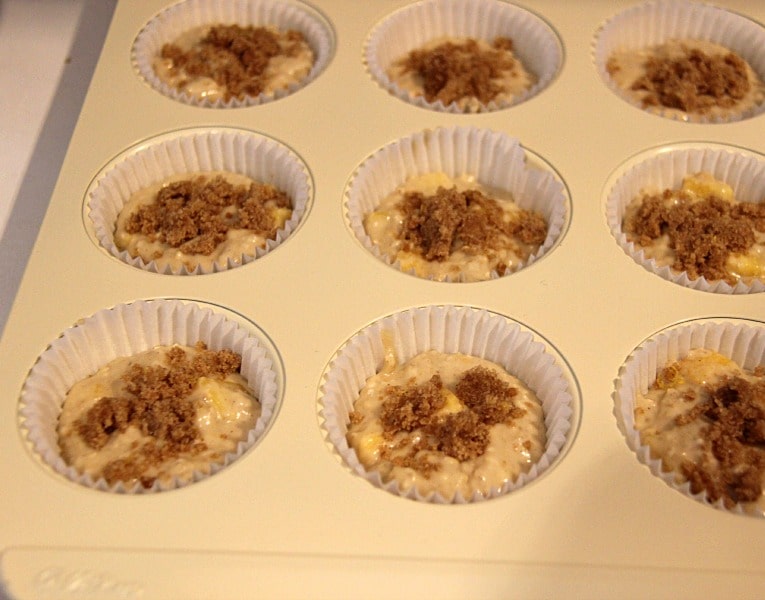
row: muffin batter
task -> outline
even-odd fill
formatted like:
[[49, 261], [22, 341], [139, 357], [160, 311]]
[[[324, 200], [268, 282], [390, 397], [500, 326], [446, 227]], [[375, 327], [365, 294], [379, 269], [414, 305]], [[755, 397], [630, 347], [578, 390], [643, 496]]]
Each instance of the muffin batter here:
[[494, 271], [500, 275], [517, 269], [543, 244], [547, 234], [547, 223], [540, 214], [517, 207], [510, 193], [486, 189], [469, 177], [451, 178], [442, 173], [431, 173], [410, 179], [382, 201], [376, 210], [365, 217], [364, 227], [371, 240], [391, 262], [397, 261], [403, 271], [413, 271], [418, 277], [446, 280], [478, 281], [490, 279]]
[[513, 53], [513, 41], [505, 37], [498, 37], [491, 43], [470, 38], [451, 38], [443, 37], [432, 40], [421, 48], [412, 51], [394, 62], [387, 71], [388, 77], [399, 87], [415, 97], [423, 96], [428, 102], [440, 101], [447, 106], [455, 102], [463, 112], [479, 112], [491, 102], [508, 104], [515, 97], [530, 89], [536, 82], [536, 77], [527, 71]]
[[725, 118], [740, 114], [761, 104], [765, 99], [765, 85], [745, 60], [725, 47], [710, 42], [698, 40], [671, 40], [663, 44], [638, 50], [626, 50], [614, 52], [608, 59], [606, 68], [613, 81], [636, 102], [649, 109], [664, 108], [670, 110], [670, 114], [684, 118], [688, 115]]
[[111, 485], [121, 482], [129, 489], [137, 483], [148, 489], [157, 480], [168, 484], [174, 477], [182, 481], [189, 481], [195, 472], [208, 473], [212, 464], [222, 462], [227, 453], [235, 452], [238, 442], [245, 439], [260, 415], [260, 405], [240, 373], [241, 356], [227, 350], [213, 352], [199, 342], [195, 347], [161, 346], [134, 356], [115, 359], [91, 376], [75, 384], [67, 394], [63, 404], [58, 426], [59, 442], [62, 456], [67, 463], [96, 480], [102, 477]]
[[187, 31], [172, 43], [164, 45], [159, 56], [155, 58], [153, 66], [160, 80], [183, 93], [198, 99], [229, 101], [233, 98], [241, 99], [246, 96], [273, 95], [277, 91], [298, 83], [308, 75], [314, 63], [314, 54], [301, 33], [295, 30], [281, 31], [274, 27], [242, 27], [238, 25], [216, 25], [211, 27], [200, 27]]
[[694, 349], [684, 358], [665, 367], [646, 393], [636, 399], [635, 424], [643, 444], [649, 446], [653, 457], [662, 459], [664, 470], [675, 472], [677, 482], [690, 481], [693, 493], [705, 492], [708, 499], [713, 502], [721, 498], [728, 507], [741, 503], [756, 503], [761, 511], [765, 506], [762, 493], [765, 478], [765, 369], [759, 367], [753, 372], [747, 372], [721, 354], [704, 349]]
[[179, 175], [141, 190], [130, 198], [118, 216], [114, 238], [117, 247], [128, 252], [133, 257], [140, 257], [147, 263], [154, 260], [161, 271], [168, 265], [177, 273], [184, 265], [190, 272], [199, 267], [212, 270], [213, 265], [225, 266], [229, 260], [234, 264], [241, 264], [243, 256], [254, 256], [258, 248], [265, 247], [267, 240], [275, 238], [277, 232], [292, 215], [291, 202], [285, 193], [268, 184], [262, 184], [242, 175], [223, 172], [180, 174]]
[[641, 248], [647, 258], [655, 260], [659, 266], [670, 266], [677, 272], [685, 271], [692, 280], [702, 276], [711, 281], [723, 280], [732, 285], [740, 280], [749, 285], [755, 280], [765, 281], [765, 202], [740, 202], [735, 199], [733, 189], [726, 183], [718, 180], [708, 173], [698, 173], [685, 178], [680, 189], [667, 189], [660, 193], [645, 192], [631, 201], [627, 207], [623, 221], [623, 228], [628, 240]]
[[449, 501], [459, 491], [466, 500], [476, 493], [486, 495], [528, 471], [544, 452], [546, 437], [543, 410], [535, 394], [517, 379], [492, 362], [463, 354], [444, 354], [429, 350], [399, 366], [390, 348], [384, 366], [379, 373], [368, 379], [351, 413], [347, 439], [366, 469], [379, 472], [384, 482], [396, 480], [404, 493], [414, 486], [425, 497], [435, 491]]

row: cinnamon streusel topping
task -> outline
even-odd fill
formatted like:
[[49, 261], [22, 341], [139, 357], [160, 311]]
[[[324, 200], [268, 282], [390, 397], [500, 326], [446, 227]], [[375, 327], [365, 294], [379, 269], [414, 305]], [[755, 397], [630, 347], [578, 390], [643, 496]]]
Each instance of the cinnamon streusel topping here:
[[[306, 41], [300, 31], [290, 30], [281, 32], [265, 27], [230, 25], [214, 25], [201, 40], [187, 51], [175, 44], [165, 44], [161, 51], [161, 57], [170, 61], [173, 69], [183, 73], [189, 78], [208, 77], [224, 90], [223, 97], [225, 101], [246, 96], [256, 96], [264, 91], [266, 84], [266, 70], [270, 61], [277, 56], [295, 56], [302, 51]], [[182, 80], [175, 87], [182, 88], [188, 81]]]
[[[407, 192], [404, 198], [402, 208], [404, 215], [403, 237], [405, 241], [404, 250], [417, 252], [427, 260], [442, 261], [458, 249], [470, 254], [490, 253], [509, 245], [513, 246], [512, 237], [526, 244], [541, 245], [547, 236], [547, 224], [542, 216], [535, 212], [519, 209], [510, 219], [496, 201], [475, 190], [458, 191], [454, 188], [448, 189], [439, 187], [435, 195], [427, 196], [418, 192]], [[502, 275], [507, 265], [500, 265], [497, 269]], [[514, 249], [518, 254], [523, 254], [522, 250], [516, 243]]]
[[290, 200], [286, 194], [270, 185], [254, 182], [249, 186], [230, 184], [223, 176], [217, 175], [212, 178], [202, 176], [170, 183], [160, 189], [154, 202], [142, 206], [130, 215], [125, 225], [125, 231], [130, 234], [143, 234], [153, 241], [158, 241], [178, 249], [185, 254], [195, 254], [210, 255], [225, 238], [230, 229], [246, 229], [267, 238], [273, 238], [276, 233], [277, 225], [272, 208], [290, 208]]
[[419, 385], [393, 386], [386, 390], [381, 416], [384, 437], [391, 439], [398, 433], [420, 430], [422, 434], [411, 446], [410, 451], [404, 458], [398, 457], [392, 459], [395, 464], [418, 467], [428, 472], [438, 468], [434, 463], [420, 464], [416, 456], [421, 449], [435, 451], [462, 461], [473, 459], [483, 454], [489, 442], [489, 429], [497, 423], [508, 423], [524, 414], [525, 410], [515, 405], [513, 398], [518, 391], [485, 367], [477, 366], [464, 373], [456, 386], [455, 393], [464, 406], [461, 410], [444, 414], [440, 412], [444, 405], [443, 385], [440, 376], [436, 374], [430, 380]]
[[483, 104], [487, 104], [505, 90], [496, 81], [504, 71], [513, 71], [516, 67], [516, 61], [509, 52], [513, 49], [512, 40], [506, 37], [497, 37], [488, 49], [482, 49], [475, 39], [468, 39], [462, 42], [447, 41], [429, 50], [413, 50], [404, 61], [404, 69], [417, 73], [423, 79], [424, 95], [429, 102], [440, 101], [447, 105], [466, 97], [475, 97]]
[[711, 502], [722, 498], [728, 508], [740, 502], [755, 502], [762, 495], [765, 472], [765, 380], [761, 379], [754, 384], [740, 377], [732, 377], [709, 389], [709, 400], [696, 406], [687, 413], [679, 416], [674, 420], [679, 427], [700, 419], [704, 424], [704, 435], [701, 441], [705, 458], [699, 463], [687, 461], [681, 465], [681, 471], [690, 482], [693, 493], [704, 491]]
[[733, 253], [744, 253], [756, 242], [756, 232], [765, 232], [765, 203], [738, 202], [733, 203], [712, 195], [700, 200], [694, 200], [682, 192], [678, 193], [665, 189], [662, 193], [643, 196], [640, 206], [624, 223], [624, 229], [635, 243], [646, 247], [662, 236], [668, 236], [670, 248], [674, 251], [675, 257], [672, 268], [678, 271], [686, 271], [691, 280], [703, 276], [710, 280], [722, 280], [735, 284], [736, 280], [726, 266], [729, 256]]
[[148, 366], [133, 363], [123, 377], [126, 394], [121, 397], [102, 397], [76, 423], [76, 431], [88, 446], [97, 450], [103, 448], [114, 434], [123, 433], [133, 426], [142, 434], [151, 438], [149, 442], [138, 448], [128, 457], [111, 461], [104, 469], [104, 476], [108, 483], [139, 479], [144, 487], [150, 487], [155, 480], [143, 476], [149, 466], [159, 464], [182, 453], [195, 454], [206, 449], [196, 422], [196, 406], [187, 398], [202, 377], [223, 379], [229, 374], [238, 372], [241, 364], [241, 356], [229, 350], [211, 351], [200, 341], [196, 346], [197, 353], [191, 359], [182, 347], [171, 347], [166, 356], [166, 365]]
[[688, 38], [684, 39], [668, 39], [662, 43], [640, 48], [617, 48], [608, 57], [605, 67], [609, 77], [626, 97], [649, 112], [690, 121], [726, 121], [752, 114], [765, 100], [765, 86], [760, 75], [744, 57], [727, 47], [709, 40]]
[[642, 101], [644, 106], [660, 105], [689, 112], [703, 113], [713, 106], [730, 108], [746, 96], [750, 89], [750, 85], [745, 62], [740, 56], [731, 52], [724, 55], [710, 55], [698, 49], [683, 46], [684, 56], [676, 58], [649, 57], [645, 65], [646, 73], [633, 84], [632, 89], [648, 91]]

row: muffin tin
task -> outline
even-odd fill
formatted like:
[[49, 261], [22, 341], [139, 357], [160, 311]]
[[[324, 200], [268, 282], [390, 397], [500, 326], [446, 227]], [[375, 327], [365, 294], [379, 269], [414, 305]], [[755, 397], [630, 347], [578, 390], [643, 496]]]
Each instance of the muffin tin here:
[[[646, 113], [619, 98], [602, 82], [592, 55], [600, 26], [636, 2], [526, 0], [521, 6], [542, 19], [558, 35], [564, 55], [559, 72], [538, 95], [510, 108], [469, 115], [430, 110], [404, 102], [380, 86], [366, 68], [363, 49], [375, 26], [408, 3], [397, 0], [316, 0], [311, 6], [330, 26], [334, 42], [326, 68], [304, 87], [269, 103], [230, 109], [191, 106], [160, 94], [143, 80], [131, 60], [132, 46], [143, 27], [170, 4], [165, 0], [133, 0], [119, 3], [44, 221], [0, 345], [0, 375], [5, 386], [0, 448], [6, 481], [2, 493], [0, 578], [9, 596], [22, 598], [178, 597], [376, 597], [433, 595], [439, 597], [638, 597], [759, 596], [765, 593], [765, 519], [713, 509], [664, 484], [633, 452], [614, 413], [616, 382], [629, 355], [645, 341], [670, 327], [699, 320], [765, 325], [765, 300], [761, 293], [712, 293], [675, 284], [636, 263], [614, 240], [605, 211], [611, 186], [634, 165], [674, 147], [723, 146], [763, 159], [763, 115], [724, 124], [686, 123]], [[20, 424], [21, 393], [31, 368], [62, 331], [106, 308], [152, 299], [180, 299], [213, 309], [259, 337], [273, 354], [281, 389], [273, 421], [254, 447], [217, 474], [179, 489], [138, 496], [90, 489], [55, 472], [39, 457]], [[348, 468], [325, 432], [320, 403], [329, 366], [347, 342], [374, 322], [407, 310], [444, 306], [474, 308], [505, 317], [533, 336], [562, 367], [572, 399], [571, 427], [559, 454], [539, 478], [486, 502], [440, 505], [385, 493]], [[534, 263], [508, 276], [479, 283], [439, 283], [416, 278], [390, 267], [365, 249], [346, 220], [346, 191], [364, 160], [397, 139], [443, 127], [468, 127], [501, 132], [519, 141], [529, 162], [551, 170], [564, 188], [571, 207], [556, 244]], [[100, 246], [88, 216], [88, 194], [106, 168], [130, 149], [199, 128], [253, 132], [286, 147], [306, 166], [310, 179], [306, 213], [285, 242], [242, 267], [199, 276], [166, 275], [132, 267]], [[720, 0], [715, 4], [763, 23], [765, 6], [743, 0]]]

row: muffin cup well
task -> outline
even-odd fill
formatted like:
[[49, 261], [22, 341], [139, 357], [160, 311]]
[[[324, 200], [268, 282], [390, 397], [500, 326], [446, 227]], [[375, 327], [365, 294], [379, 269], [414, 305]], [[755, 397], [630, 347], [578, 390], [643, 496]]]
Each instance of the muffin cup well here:
[[[135, 39], [132, 49], [132, 62], [139, 75], [154, 89], [165, 96], [186, 104], [211, 108], [237, 108], [257, 105], [280, 99], [306, 86], [323, 72], [330, 60], [334, 51], [335, 41], [331, 27], [319, 12], [298, 1], [262, 0], [182, 0], [159, 13], [146, 24]], [[242, 26], [272, 26], [282, 30], [292, 29], [301, 32], [314, 53], [314, 64], [307, 76], [300, 81], [272, 94], [263, 93], [257, 96], [247, 96], [226, 101], [219, 99], [212, 101], [206, 98], [198, 98], [182, 92], [161, 81], [154, 69], [152, 62], [159, 54], [164, 44], [172, 42], [185, 32], [196, 28], [217, 24], [236, 24]]]
[[556, 76], [562, 65], [563, 53], [560, 41], [553, 29], [540, 17], [518, 6], [495, 0], [426, 0], [403, 8], [393, 13], [375, 26], [368, 37], [365, 47], [365, 61], [369, 72], [381, 86], [400, 99], [420, 107], [441, 112], [458, 113], [466, 112], [454, 102], [446, 106], [440, 101], [430, 103], [423, 97], [414, 97], [390, 80], [386, 72], [393, 62], [434, 39], [446, 36], [480, 39], [490, 42], [499, 35], [513, 39], [513, 53], [536, 78], [536, 82], [532, 87], [508, 102], [493, 102], [481, 107], [481, 111], [495, 111], [529, 100], [545, 89]]
[[[284, 387], [279, 379], [277, 361], [267, 342], [227, 317], [195, 303], [176, 300], [152, 300], [120, 305], [94, 313], [63, 332], [40, 356], [29, 372], [22, 390], [19, 413], [20, 425], [36, 454], [57, 473], [74, 482], [97, 490], [121, 493], [151, 493], [179, 488], [213, 475], [239, 459], [262, 438], [272, 422]], [[261, 414], [254, 428], [238, 444], [235, 452], [227, 454], [222, 462], [210, 465], [209, 472], [196, 471], [190, 480], [175, 478], [168, 483], [154, 482], [153, 486], [145, 489], [139, 483], [128, 489], [121, 481], [111, 486], [102, 478], [95, 479], [67, 464], [62, 457], [58, 443], [58, 419], [66, 394], [75, 383], [88, 377], [116, 358], [134, 355], [160, 345], [178, 344], [192, 346], [200, 340], [212, 350], [228, 349], [242, 355], [241, 373], [260, 402]]]
[[[481, 185], [511, 193], [516, 204], [524, 209], [540, 212], [548, 224], [547, 236], [539, 249], [514, 271], [508, 270], [503, 277], [532, 264], [551, 250], [561, 238], [570, 212], [565, 186], [549, 171], [530, 165], [525, 152], [517, 140], [502, 133], [470, 127], [451, 127], [419, 132], [386, 145], [365, 159], [355, 172], [346, 190], [346, 216], [350, 228], [360, 243], [376, 257], [400, 270], [400, 264], [382, 253], [364, 229], [364, 217], [374, 211], [381, 201], [409, 178], [435, 172], [442, 172], [451, 177], [470, 175]], [[498, 273], [492, 272], [491, 279], [501, 277]]]
[[[566, 368], [536, 336], [516, 322], [488, 311], [456, 306], [430, 306], [412, 309], [391, 315], [371, 324], [356, 334], [342, 347], [331, 361], [324, 374], [319, 403], [322, 426], [328, 439], [347, 467], [373, 485], [395, 495], [426, 502], [463, 504], [497, 497], [518, 489], [542, 476], [558, 461], [571, 441], [576, 409], [570, 375]], [[462, 353], [486, 359], [499, 365], [527, 385], [538, 397], [543, 407], [547, 437], [546, 449], [539, 461], [514, 481], [509, 481], [486, 496], [477, 492], [467, 499], [459, 492], [447, 499], [437, 492], [424, 497], [414, 486], [404, 493], [395, 480], [384, 482], [378, 472], [366, 470], [348, 444], [346, 437], [350, 413], [367, 379], [378, 372], [384, 362], [385, 348], [383, 338], [390, 339], [394, 345], [397, 362], [401, 364], [429, 349], [444, 353]]]
[[650, 448], [641, 442], [640, 435], [636, 428], [634, 415], [637, 395], [646, 393], [660, 371], [666, 366], [686, 356], [690, 350], [701, 348], [717, 352], [729, 358], [745, 370], [752, 370], [758, 366], [765, 365], [765, 326], [759, 322], [729, 319], [700, 319], [671, 327], [658, 333], [644, 342], [631, 353], [620, 370], [616, 383], [614, 395], [614, 412], [620, 429], [624, 435], [628, 445], [635, 453], [639, 461], [648, 467], [651, 472], [675, 490], [699, 502], [718, 509], [740, 514], [753, 514], [765, 516], [762, 510], [740, 504], [728, 510], [721, 499], [713, 503], [708, 500], [705, 492], [692, 493], [689, 483], [674, 472], [665, 469], [661, 459], [651, 456]]
[[[295, 153], [285, 146], [268, 137], [244, 130], [223, 128], [198, 128], [168, 133], [147, 140], [125, 151], [108, 163], [94, 179], [87, 191], [85, 211], [92, 225], [98, 244], [113, 256], [134, 267], [153, 272], [174, 275], [195, 275], [223, 271], [251, 262], [276, 248], [294, 232], [307, 212], [312, 194], [312, 184], [307, 167]], [[189, 173], [223, 171], [244, 175], [262, 183], [270, 184], [285, 192], [292, 200], [292, 214], [273, 239], [267, 239], [265, 247], [257, 249], [256, 254], [243, 254], [213, 263], [211, 267], [198, 266], [191, 270], [185, 265], [159, 264], [153, 260], [147, 262], [141, 257], [135, 257], [115, 246], [114, 233], [119, 213], [133, 194], [151, 185], [165, 181], [172, 176]]]
[[606, 218], [610, 229], [619, 246], [636, 262], [648, 270], [673, 283], [701, 291], [725, 294], [745, 294], [765, 291], [765, 283], [755, 279], [750, 286], [740, 281], [733, 286], [723, 281], [710, 281], [703, 277], [691, 280], [685, 272], [676, 272], [668, 266], [661, 266], [653, 259], [647, 258], [640, 246], [628, 241], [622, 229], [622, 225], [627, 205], [644, 191], [659, 192], [667, 188], [676, 189], [680, 187], [684, 177], [700, 172], [709, 172], [717, 179], [725, 182], [733, 188], [735, 197], [738, 201], [761, 202], [765, 197], [765, 157], [741, 149], [715, 144], [679, 143], [672, 146], [648, 150], [629, 161], [629, 166], [618, 169], [606, 191]]
[[765, 81], [765, 55], [761, 50], [765, 42], [765, 27], [744, 16], [709, 4], [684, 0], [659, 0], [641, 3], [615, 15], [605, 22], [596, 34], [593, 45], [593, 59], [597, 70], [604, 84], [615, 94], [634, 106], [666, 118], [703, 123], [719, 123], [736, 121], [753, 117], [765, 111], [765, 101], [739, 113], [705, 116], [660, 106], [644, 107], [626, 91], [620, 88], [608, 73], [607, 62], [613, 52], [619, 50], [638, 50], [662, 44], [670, 40], [699, 40], [715, 43], [735, 52], [749, 64], [761, 81]]

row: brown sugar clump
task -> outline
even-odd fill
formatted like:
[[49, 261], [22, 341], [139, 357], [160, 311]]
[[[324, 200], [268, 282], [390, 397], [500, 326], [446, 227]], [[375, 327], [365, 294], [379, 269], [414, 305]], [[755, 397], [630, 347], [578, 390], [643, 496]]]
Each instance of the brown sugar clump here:
[[196, 453], [205, 449], [196, 422], [196, 407], [188, 397], [201, 377], [223, 378], [240, 370], [241, 356], [228, 350], [210, 351], [201, 342], [196, 345], [197, 354], [190, 358], [182, 347], [173, 347], [166, 355], [166, 365], [150, 366], [132, 364], [124, 376], [126, 395], [120, 398], [108, 397], [99, 399], [77, 422], [77, 432], [87, 445], [97, 450], [105, 446], [113, 434], [125, 432], [129, 427], [135, 427], [145, 436], [153, 438], [130, 457], [111, 462], [104, 471], [104, 476], [109, 483], [136, 478], [150, 466], [183, 453]]
[[763, 477], [765, 473], [765, 379], [752, 383], [740, 377], [733, 377], [711, 390], [709, 402], [696, 407], [687, 422], [702, 418], [706, 424], [703, 445], [709, 457], [700, 464], [685, 463], [681, 471], [689, 479], [693, 493], [705, 492], [710, 501], [714, 502], [721, 498], [729, 508], [740, 502], [752, 502], [759, 499], [763, 491]]
[[382, 411], [383, 435], [390, 440], [398, 433], [420, 430], [423, 434], [417, 444], [412, 444], [404, 458], [395, 464], [415, 468], [427, 475], [438, 467], [416, 455], [422, 450], [437, 451], [460, 461], [476, 458], [484, 453], [489, 443], [490, 428], [499, 423], [508, 423], [525, 414], [525, 410], [515, 405], [514, 399], [518, 390], [501, 379], [491, 370], [478, 366], [464, 373], [457, 384], [454, 394], [462, 401], [463, 407], [460, 411], [438, 414], [445, 403], [441, 378], [436, 374], [428, 381], [418, 385], [394, 386], [387, 389]]
[[476, 367], [465, 373], [455, 389], [456, 394], [464, 404], [481, 417], [482, 421], [488, 424], [493, 424], [502, 422], [522, 416], [525, 412], [522, 408], [518, 407], [510, 400], [517, 395], [518, 390], [510, 386], [484, 367]]
[[497, 201], [487, 197], [478, 190], [458, 191], [454, 188], [439, 187], [435, 195], [427, 196], [419, 192], [409, 192], [405, 194], [401, 207], [404, 214], [403, 238], [406, 250], [416, 252], [428, 261], [442, 261], [458, 249], [470, 254], [485, 254], [508, 246], [508, 238], [515, 238], [527, 244], [542, 245], [547, 234], [547, 225], [543, 217], [537, 213], [521, 209], [509, 220]]
[[356, 424], [360, 424], [364, 419], [363, 415], [356, 411], [352, 411], [349, 415], [349, 420], [352, 425]]
[[467, 208], [467, 199], [465, 195], [458, 192], [454, 189], [439, 188], [435, 196], [426, 196], [418, 192], [407, 193], [404, 199], [405, 229], [404, 235], [421, 254], [427, 260], [444, 260], [451, 253], [452, 245], [458, 228], [462, 222], [462, 218]]
[[89, 446], [97, 450], [103, 448], [110, 439], [111, 434], [118, 432], [122, 433], [137, 419], [136, 410], [140, 408], [131, 398], [124, 398], [104, 397], [97, 401], [95, 405], [89, 410], [84, 419], [78, 421], [78, 433]]
[[665, 190], [662, 194], [645, 196], [639, 208], [631, 218], [625, 220], [624, 231], [633, 236], [632, 241], [642, 246], [647, 246], [663, 235], [668, 235], [670, 248], [675, 251], [675, 263], [671, 266], [678, 271], [686, 271], [692, 280], [702, 276], [710, 280], [723, 280], [734, 285], [736, 280], [726, 267], [727, 258], [733, 253], [744, 253], [756, 242], [755, 230], [762, 231], [765, 223], [765, 203], [732, 203], [713, 196], [695, 202], [683, 196], [669, 207], [665, 201], [673, 196], [671, 190]]
[[436, 374], [429, 381], [417, 386], [395, 387], [388, 390], [387, 398], [383, 404], [381, 418], [382, 424], [385, 431], [392, 432], [405, 431], [410, 432], [415, 429], [429, 424], [432, 417], [444, 404], [444, 399], [441, 392], [443, 385], [440, 377]]
[[643, 100], [644, 106], [659, 105], [692, 113], [703, 113], [712, 107], [731, 108], [751, 90], [745, 62], [742, 58], [731, 52], [724, 55], [709, 55], [700, 50], [683, 47], [684, 56], [677, 58], [666, 58], [650, 57], [645, 64], [646, 73], [633, 84], [632, 90], [644, 90], [648, 93]]
[[428, 428], [428, 432], [434, 439], [433, 445], [435, 449], [442, 452], [446, 455], [461, 461], [469, 460], [477, 457], [484, 453], [489, 442], [489, 427], [475, 412], [462, 410], [458, 413], [446, 416], [436, 421]]
[[489, 50], [482, 50], [473, 38], [460, 43], [445, 42], [429, 50], [414, 50], [408, 56], [405, 62], [405, 69], [416, 73], [422, 78], [425, 98], [430, 102], [440, 101], [447, 105], [466, 97], [474, 97], [484, 104], [488, 103], [504, 91], [495, 81], [503, 72], [515, 68], [515, 60], [506, 53], [512, 49], [512, 40], [504, 37], [497, 37]]
[[226, 237], [229, 229], [246, 229], [267, 238], [273, 238], [276, 234], [276, 221], [269, 209], [287, 207], [291, 204], [286, 194], [270, 185], [254, 182], [249, 186], [231, 184], [219, 175], [211, 178], [204, 176], [174, 182], [161, 187], [154, 202], [142, 206], [128, 217], [125, 227], [126, 232], [132, 234], [139, 233], [175, 248], [186, 254], [210, 255]]
[[205, 38], [187, 52], [174, 44], [165, 44], [161, 51], [161, 58], [172, 60], [173, 67], [186, 73], [191, 77], [208, 77], [214, 80], [216, 84], [225, 90], [224, 100], [248, 96], [256, 96], [263, 92], [265, 84], [265, 72], [270, 60], [279, 55], [294, 56], [299, 50], [299, 44], [305, 41], [302, 34], [298, 31], [290, 30], [284, 34], [288, 42], [283, 48], [280, 44], [279, 33], [264, 27], [242, 27], [238, 25], [219, 25], [211, 27]]

